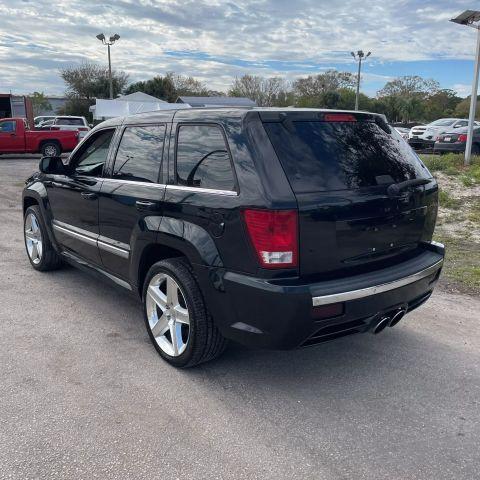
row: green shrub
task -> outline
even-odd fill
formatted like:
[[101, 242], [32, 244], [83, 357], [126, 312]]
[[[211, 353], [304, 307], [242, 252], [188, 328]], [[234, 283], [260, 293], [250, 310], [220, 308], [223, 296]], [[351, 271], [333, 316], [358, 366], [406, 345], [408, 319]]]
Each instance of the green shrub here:
[[452, 209], [456, 210], [460, 208], [462, 202], [458, 199], [456, 199], [450, 195], [447, 191], [443, 190], [439, 190], [439, 203], [441, 207]]

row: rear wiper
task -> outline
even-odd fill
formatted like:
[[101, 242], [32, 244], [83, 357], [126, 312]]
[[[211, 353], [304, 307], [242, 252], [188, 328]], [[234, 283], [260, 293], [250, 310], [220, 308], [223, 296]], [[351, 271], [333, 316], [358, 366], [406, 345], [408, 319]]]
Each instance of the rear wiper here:
[[408, 187], [418, 186], [423, 185], [430, 183], [431, 179], [412, 179], [408, 180], [395, 184], [391, 184], [387, 189], [387, 193], [389, 197], [396, 197], [403, 190]]

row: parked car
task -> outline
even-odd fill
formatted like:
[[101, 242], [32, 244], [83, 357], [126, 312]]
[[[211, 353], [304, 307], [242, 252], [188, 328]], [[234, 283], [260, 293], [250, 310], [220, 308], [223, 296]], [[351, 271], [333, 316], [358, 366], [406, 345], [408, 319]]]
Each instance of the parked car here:
[[[460, 128], [459, 129], [441, 134], [437, 138], [434, 145], [434, 153], [464, 153], [465, 151], [467, 139], [468, 127]], [[480, 127], [476, 127], [474, 131], [472, 147], [472, 155], [480, 155]]]
[[[433, 148], [437, 136], [453, 129], [462, 128], [468, 126], [468, 119], [444, 118], [446, 119], [440, 119], [423, 126], [416, 126], [411, 128], [409, 135], [409, 142], [412, 147], [416, 149]], [[480, 125], [479, 121], [474, 124]]]
[[147, 331], [158, 353], [173, 366], [186, 367], [214, 358], [224, 350], [228, 338], [254, 347], [284, 349], [308, 346], [359, 332], [379, 333], [428, 300], [440, 274], [444, 256], [444, 246], [432, 241], [438, 205], [438, 184], [413, 151], [385, 121], [383, 116], [361, 112], [297, 109], [207, 109], [203, 108], [149, 113], [105, 121], [93, 129], [71, 155], [66, 166], [56, 157], [42, 158], [39, 171], [27, 180], [23, 195], [25, 246], [33, 269], [44, 271], [57, 268], [64, 260], [112, 282], [142, 300]]
[[65, 152], [70, 152], [78, 145], [78, 132], [70, 131], [52, 131], [30, 130], [25, 119], [21, 118], [7, 118], [5, 119], [0, 119], [0, 154], [9, 153], [41, 153], [46, 156], [58, 156]]
[[34, 123], [35, 127], [38, 127], [43, 123], [50, 120], [54, 120], [56, 117], [57, 116], [52, 116], [45, 115], [41, 116], [38, 116], [34, 117]]
[[57, 116], [53, 121], [50, 126], [52, 130], [70, 130], [79, 132], [79, 138], [82, 139], [90, 131], [90, 127], [85, 117], [75, 116]]

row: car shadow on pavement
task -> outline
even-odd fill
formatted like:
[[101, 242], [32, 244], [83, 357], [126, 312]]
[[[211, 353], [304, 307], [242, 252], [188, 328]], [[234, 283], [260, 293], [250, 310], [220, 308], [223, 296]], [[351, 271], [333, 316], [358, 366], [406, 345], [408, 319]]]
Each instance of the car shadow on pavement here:
[[[422, 376], [437, 377], [440, 384], [449, 376], [458, 377], [462, 365], [457, 360], [458, 352], [449, 345], [441, 343], [426, 332], [420, 332], [409, 327], [409, 322], [422, 322], [422, 308], [405, 317], [395, 328], [388, 328], [379, 335], [363, 334], [354, 335], [312, 347], [286, 351], [259, 350], [247, 348], [232, 342], [221, 357], [192, 369], [176, 370], [175, 374], [185, 379], [200, 380], [214, 388], [234, 391], [240, 395], [266, 390], [284, 393], [308, 389], [310, 394], [322, 396], [331, 395], [332, 399], [345, 393], [345, 388], [362, 391], [366, 394], [374, 394], [375, 389], [391, 388], [398, 383], [406, 384], [415, 389]], [[87, 297], [92, 312], [96, 312], [104, 330], [108, 332], [106, 342], [134, 342], [131, 347], [146, 350], [138, 353], [140, 359], [147, 360], [147, 367], [153, 372], [173, 368], [164, 363], [150, 344], [144, 324], [141, 304], [133, 297], [75, 268], [68, 267], [60, 271], [49, 273], [50, 281], [68, 290], [74, 287], [81, 292], [81, 298]], [[436, 367], [442, 363], [442, 370]]]

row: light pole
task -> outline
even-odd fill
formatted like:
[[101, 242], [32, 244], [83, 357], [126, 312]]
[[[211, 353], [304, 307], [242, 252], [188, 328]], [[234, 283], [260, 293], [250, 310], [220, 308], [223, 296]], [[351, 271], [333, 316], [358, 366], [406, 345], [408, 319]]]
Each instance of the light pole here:
[[113, 99], [113, 83], [112, 78], [111, 61], [110, 46], [114, 44], [115, 42], [116, 41], [120, 39], [120, 35], [116, 34], [110, 37], [108, 41], [103, 33], [96, 35], [97, 39], [101, 41], [104, 45], [107, 45], [108, 51], [108, 55], [109, 77], [109, 81], [110, 99]]
[[359, 95], [360, 85], [361, 69], [362, 61], [363, 57], [364, 59], [368, 58], [371, 54], [371, 52], [369, 52], [365, 55], [363, 51], [359, 50], [356, 55], [352, 50], [351, 54], [356, 61], [358, 56], [358, 67], [357, 84], [356, 93], [355, 106], [355, 110], [358, 110], [359, 106]]
[[473, 139], [473, 130], [475, 118], [477, 99], [480, 58], [480, 11], [467, 10], [455, 18], [450, 20], [455, 23], [472, 27], [477, 29], [477, 40], [475, 62], [474, 72], [469, 115], [469, 120], [464, 164], [469, 166], [471, 159], [471, 151]]

